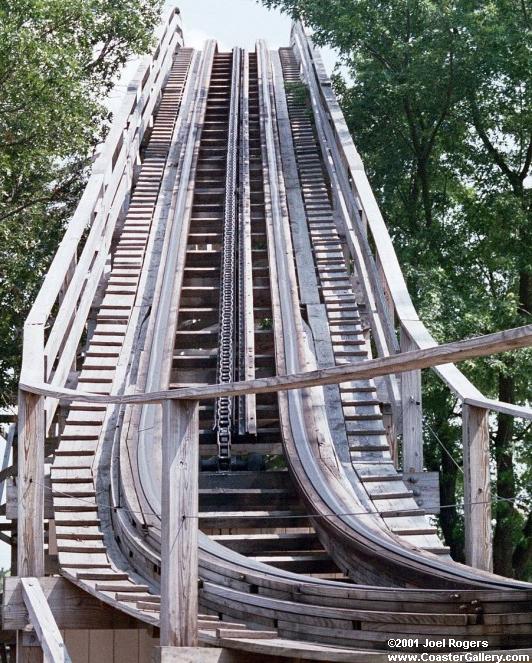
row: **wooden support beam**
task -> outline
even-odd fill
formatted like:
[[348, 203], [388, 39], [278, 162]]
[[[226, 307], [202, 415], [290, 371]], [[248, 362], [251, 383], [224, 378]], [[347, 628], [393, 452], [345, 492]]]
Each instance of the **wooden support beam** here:
[[19, 396], [18, 471], [18, 505], [17, 509], [18, 521], [18, 576], [44, 576], [44, 452], [45, 430], [44, 397], [20, 391]]
[[16, 663], [43, 663], [44, 658], [42, 649], [39, 645], [33, 631], [27, 632], [19, 630], [16, 633]]
[[[190, 399], [207, 400], [221, 396], [238, 396], [254, 393], [269, 393], [285, 390], [332, 384], [432, 367], [472, 358], [532, 346], [532, 324], [521, 327], [414, 351], [350, 364], [289, 375], [276, 376], [226, 384], [216, 384], [201, 386], [187, 386], [175, 389], [136, 394], [116, 395], [105, 395], [54, 387], [43, 382], [21, 380], [20, 388], [27, 392], [73, 402], [138, 404], [157, 403], [167, 400], [185, 400]], [[517, 416], [532, 418], [532, 408], [521, 408]], [[486, 399], [486, 409], [498, 410], [499, 402]]]
[[24, 600], [34, 629], [41, 644], [44, 660], [48, 663], [71, 663], [71, 659], [67, 651], [61, 635], [42, 589], [37, 578], [22, 578], [21, 581]]
[[5, 441], [4, 454], [2, 462], [2, 468], [0, 472], [0, 501], [2, 501], [4, 492], [6, 478], [15, 474], [15, 464], [16, 460], [13, 454], [12, 465], [9, 467], [9, 463], [16, 433], [16, 423], [10, 423], [8, 433]]
[[234, 652], [229, 649], [216, 648], [212, 647], [181, 647], [177, 648], [171, 647], [158, 647], [154, 652], [153, 659], [153, 663], [241, 663], [247, 659], [238, 652]]
[[160, 643], [162, 647], [196, 647], [198, 643], [197, 615], [198, 611], [198, 485], [199, 459], [199, 413], [198, 401], [167, 401], [163, 402], [161, 504], [161, 590]]
[[[93, 629], [101, 630], [116, 629], [120, 630], [141, 628], [141, 623], [133, 617], [101, 601], [64, 578], [56, 576], [39, 577], [39, 583], [45, 596], [58, 628], [62, 630]], [[20, 577], [8, 576], [4, 578], [4, 590], [1, 595], [2, 601], [1, 611], [2, 621], [1, 627], [5, 631], [19, 630], [22, 634], [30, 624], [30, 619], [23, 595]]]
[[462, 409], [464, 477], [465, 554], [467, 563], [476, 568], [492, 572], [492, 549], [490, 467], [488, 410], [465, 404]]
[[[401, 374], [402, 433], [403, 451], [403, 472], [421, 472], [423, 468], [423, 446], [422, 411], [421, 369], [408, 371]], [[405, 329], [401, 326], [400, 340], [402, 352], [409, 352], [415, 350], [416, 346], [411, 339]]]

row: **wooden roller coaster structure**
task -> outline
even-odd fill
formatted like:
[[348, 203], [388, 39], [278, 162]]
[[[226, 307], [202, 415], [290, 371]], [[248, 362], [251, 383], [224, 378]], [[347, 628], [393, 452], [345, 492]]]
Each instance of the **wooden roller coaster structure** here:
[[[200, 51], [184, 47], [178, 12], [173, 10], [162, 27], [156, 52], [141, 64], [95, 162], [90, 179], [25, 324], [18, 418], [18, 466], [5, 511], [16, 526], [16, 564], [4, 582], [2, 605], [3, 639], [22, 661], [149, 661], [153, 647], [161, 661], [388, 661], [390, 652], [428, 652], [425, 640], [440, 640], [438, 653], [466, 650], [532, 654], [532, 585], [492, 574], [489, 451], [490, 411], [532, 420], [532, 409], [485, 398], [452, 362], [532, 345], [532, 325], [439, 346], [415, 311], [387, 229], [315, 46], [299, 22], [293, 25], [290, 46], [273, 52], [260, 40], [254, 52], [221, 52], [212, 40]], [[421, 369], [432, 367], [461, 403], [463, 433], [464, 511], [467, 565], [452, 560], [430, 515], [437, 512], [435, 476], [424, 471]]]

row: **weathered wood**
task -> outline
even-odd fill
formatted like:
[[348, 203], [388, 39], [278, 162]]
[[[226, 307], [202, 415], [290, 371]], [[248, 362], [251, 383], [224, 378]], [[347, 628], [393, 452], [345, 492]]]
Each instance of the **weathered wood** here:
[[440, 473], [436, 472], [420, 471], [422, 472], [404, 472], [403, 478], [407, 486], [413, 490], [415, 502], [425, 511], [437, 515], [440, 511], [439, 474]]
[[[180, 40], [179, 18], [176, 10], [171, 10], [162, 31], [161, 41], [152, 58], [148, 56], [140, 66], [137, 75], [129, 85], [125, 99], [92, 170], [91, 176], [77, 208], [69, 224], [24, 326], [24, 345], [22, 375], [31, 375], [36, 378], [33, 352], [46, 361], [45, 371], [51, 370], [57, 355], [61, 354], [54, 378], [54, 384], [63, 385], [68, 375], [85, 323], [85, 316], [89, 309], [93, 292], [103, 271], [107, 254], [101, 245], [101, 235], [111, 236], [129, 193], [131, 178], [129, 172], [131, 163], [137, 158], [141, 140], [153, 111], [162, 85], [173, 60], [173, 54]], [[55, 324], [51, 328], [45, 350], [44, 343], [44, 327], [58, 296], [61, 300]], [[71, 275], [71, 268], [89, 225], [91, 229], [85, 243], [82, 258]], [[58, 404], [50, 399], [46, 405], [49, 425]], [[85, 315], [76, 309], [80, 295]], [[90, 266], [90, 287], [86, 286], [87, 271]], [[96, 264], [91, 263], [96, 256]]]
[[415, 370], [511, 350], [532, 345], [532, 325], [527, 325], [522, 327], [405, 353], [360, 362], [355, 365], [351, 364], [290, 375], [256, 379], [251, 381], [232, 383], [225, 385], [209, 385], [150, 392], [143, 394], [131, 394], [118, 396], [97, 394], [62, 388], [53, 388], [46, 384], [21, 381], [20, 388], [30, 393], [49, 396], [66, 401], [93, 403], [157, 403], [165, 400], [196, 399], [203, 400], [223, 396], [238, 396], [250, 393], [268, 393], [284, 390], [338, 383]]
[[242, 663], [243, 659], [236, 653], [233, 654], [230, 650], [212, 647], [178, 647], [180, 648], [160, 646], [156, 648], [154, 652], [153, 663]]
[[[348, 223], [347, 230], [358, 234], [359, 239], [364, 243], [358, 224], [366, 224], [375, 248], [375, 258], [381, 267], [385, 293], [392, 298], [397, 319], [406, 329], [418, 348], [424, 348], [434, 345], [435, 341], [419, 317], [412, 302], [392, 241], [365, 172], [361, 158], [357, 151], [332, 87], [321, 61], [319, 53], [306, 33], [302, 24], [298, 22], [293, 26], [291, 39], [297, 56], [306, 72], [311, 90], [311, 95], [316, 123], [322, 123], [330, 138], [328, 142], [334, 165], [344, 184], [342, 191], [354, 214], [344, 217]], [[469, 397], [483, 399], [482, 393], [454, 366], [445, 364], [434, 369], [461, 400]], [[364, 258], [374, 285], [381, 276], [373, 269], [375, 261], [371, 252], [364, 251]], [[388, 306], [378, 286], [375, 290], [380, 315], [385, 319]]]
[[489, 412], [484, 409], [469, 405], [463, 405], [462, 410], [464, 472], [464, 504], [466, 561], [473, 567], [492, 572], [491, 492], [490, 483], [489, 421]]
[[[97, 598], [77, 587], [64, 578], [49, 576], [38, 579], [59, 629], [122, 629], [135, 628], [139, 625], [135, 619], [103, 603]], [[4, 578], [4, 591], [2, 595], [2, 629], [7, 630], [21, 630], [29, 626], [30, 620], [23, 596], [21, 578], [12, 576]]]
[[21, 581], [24, 599], [30, 618], [33, 627], [40, 641], [44, 656], [46, 663], [71, 663], [70, 657], [67, 651], [61, 635], [42, 589], [37, 578], [22, 578]]
[[17, 567], [19, 576], [44, 576], [44, 443], [45, 439], [44, 420], [44, 397], [19, 391], [18, 473], [18, 506], [17, 510], [18, 520], [18, 556]]
[[5, 484], [7, 478], [14, 475], [16, 471], [15, 464], [16, 460], [13, 456], [12, 465], [9, 467], [9, 462], [10, 458], [16, 431], [16, 425], [12, 422], [9, 426], [8, 433], [5, 442], [4, 454], [2, 462], [2, 468], [0, 472], [0, 503], [3, 499]]
[[16, 632], [16, 659], [17, 663], [43, 663], [44, 659], [42, 650], [34, 633], [34, 632], [19, 631]]
[[[403, 472], [421, 472], [423, 468], [423, 447], [421, 374], [420, 370], [402, 372], [401, 379], [402, 429], [403, 455]], [[409, 336], [405, 329], [401, 327], [400, 339], [402, 352], [408, 352], [416, 349], [416, 345]]]
[[475, 406], [484, 409], [494, 411], [516, 417], [531, 420], [532, 418], [532, 408], [503, 402], [493, 399], [481, 398], [483, 399], [469, 398], [464, 399], [464, 404]]
[[[243, 53], [242, 69], [240, 137], [241, 145], [240, 160], [241, 188], [242, 192], [239, 213], [239, 248], [242, 272], [240, 286], [239, 300], [241, 321], [241, 328], [239, 332], [241, 336], [241, 375], [246, 379], [253, 379], [255, 375], [255, 344], [253, 279], [251, 227], [250, 158], [249, 114], [249, 56], [247, 52]], [[247, 394], [243, 400], [243, 415], [239, 423], [240, 433], [256, 434], [257, 428], [256, 397], [252, 394]]]
[[198, 574], [198, 469], [199, 462], [198, 447], [198, 401], [166, 401], [163, 405], [161, 505], [161, 646], [197, 646], [198, 640], [197, 620], [198, 602], [197, 590]]
[[274, 53], [272, 57], [273, 74], [276, 91], [275, 100], [282, 161], [287, 203], [290, 216], [290, 223], [296, 263], [299, 288], [299, 297], [302, 304], [319, 304], [320, 298], [310, 242], [309, 231], [297, 166], [287, 104], [285, 95], [280, 93], [283, 89], [283, 83], [282, 72], [278, 56]]
[[[111, 338], [115, 347], [120, 349], [115, 376], [115, 384], [124, 385], [134, 383], [137, 389], [145, 389], [148, 353], [135, 354], [133, 349], [141, 347], [153, 348], [153, 330], [156, 316], [149, 313], [158, 310], [160, 298], [160, 286], [165, 271], [158, 268], [169, 261], [175, 253], [175, 247], [187, 242], [185, 236], [175, 236], [174, 227], [186, 221], [175, 213], [177, 190], [186, 177], [181, 175], [183, 160], [180, 156], [190, 125], [189, 113], [195, 93], [195, 80], [198, 73], [200, 55], [189, 50], [185, 56], [182, 50], [176, 59], [176, 69], [180, 62], [188, 62], [186, 81], [178, 108], [173, 101], [170, 115], [165, 93], [163, 100], [166, 110], [160, 122], [155, 120], [154, 132], [171, 126], [170, 116], [177, 114], [169, 146], [168, 155], [163, 169], [160, 160], [146, 159], [141, 169], [140, 177], [152, 181], [151, 171], [161, 176], [160, 187], [151, 222], [148, 214], [143, 214], [146, 225], [140, 226], [144, 232], [134, 241], [144, 244], [140, 237], [147, 236], [144, 264], [139, 276], [131, 279], [136, 285], [136, 305], [132, 308], [126, 332], [123, 336], [103, 336], [104, 329], [96, 328], [96, 335], [100, 330], [99, 342]], [[128, 408], [125, 413], [122, 428], [121, 447], [136, 443], [129, 437], [139, 435], [139, 428], [150, 428], [152, 424], [138, 425], [141, 414], [140, 408]], [[125, 491], [131, 486], [133, 469], [128, 463], [121, 468], [121, 482]], [[111, 474], [100, 464], [97, 481], [102, 487], [107, 485]], [[130, 232], [140, 223], [137, 211], [132, 211], [125, 223]], [[117, 282], [129, 278], [122, 268], [117, 268]], [[135, 497], [130, 505], [133, 510], [141, 510], [142, 506]], [[111, 333], [121, 330], [115, 325], [105, 325], [105, 331]], [[109, 527], [108, 517], [101, 518], [102, 526]], [[159, 444], [160, 430], [158, 426], [155, 444]], [[116, 522], [114, 526], [120, 533], [120, 525]], [[163, 322], [162, 328], [168, 328], [167, 324]], [[151, 140], [146, 144], [149, 150]], [[152, 132], [152, 137], [159, 143]], [[110, 513], [104, 509], [103, 514]]]

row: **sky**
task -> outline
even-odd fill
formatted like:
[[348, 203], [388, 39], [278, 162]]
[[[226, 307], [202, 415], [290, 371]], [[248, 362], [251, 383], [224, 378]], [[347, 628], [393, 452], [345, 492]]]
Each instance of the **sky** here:
[[[291, 19], [277, 10], [269, 10], [257, 0], [178, 0], [164, 3], [163, 16], [176, 5], [180, 9], [185, 45], [201, 50], [206, 39], [217, 39], [220, 51], [229, 50], [235, 45], [253, 51], [257, 39], [264, 39], [272, 50], [290, 44]], [[112, 112], [117, 109], [128, 82], [133, 75], [138, 65], [139, 59], [132, 59], [126, 66], [122, 76], [108, 99], [107, 105]], [[330, 74], [337, 60], [333, 49], [322, 49], [322, 55], [326, 69]]]
[[[230, 50], [234, 45], [253, 50], [256, 39], [261, 38], [267, 40], [271, 48], [288, 45], [291, 23], [290, 18], [276, 10], [269, 10], [254, 0], [181, 0], [176, 4], [180, 9], [185, 41], [185, 45], [200, 48], [203, 42], [209, 38], [218, 39], [220, 50]], [[172, 7], [174, 3], [166, 2], [165, 9]]]
[[[269, 10], [256, 0], [181, 0], [176, 3], [170, 2], [165, 3], [165, 10], [177, 5], [180, 9], [185, 41], [185, 45], [200, 48], [205, 39], [211, 38], [218, 39], [220, 50], [230, 50], [234, 45], [252, 50], [258, 38], [265, 39], [271, 49], [289, 45], [291, 18], [277, 10]], [[328, 50], [323, 56], [329, 71], [334, 65], [334, 54]]]

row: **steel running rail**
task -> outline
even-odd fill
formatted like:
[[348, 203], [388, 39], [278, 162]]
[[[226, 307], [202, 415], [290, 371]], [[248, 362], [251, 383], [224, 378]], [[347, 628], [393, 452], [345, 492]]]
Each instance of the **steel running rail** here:
[[[238, 142], [241, 48], [233, 48], [230, 109], [228, 135], [223, 240], [221, 268], [218, 362], [217, 371], [218, 382], [224, 384], [234, 382], [234, 349], [235, 331], [234, 327], [235, 311], [237, 229], [238, 213], [237, 197], [238, 177]], [[233, 403], [233, 398], [224, 396], [216, 399], [215, 417], [218, 451], [218, 462], [221, 469], [229, 469], [231, 460], [231, 446]]]

